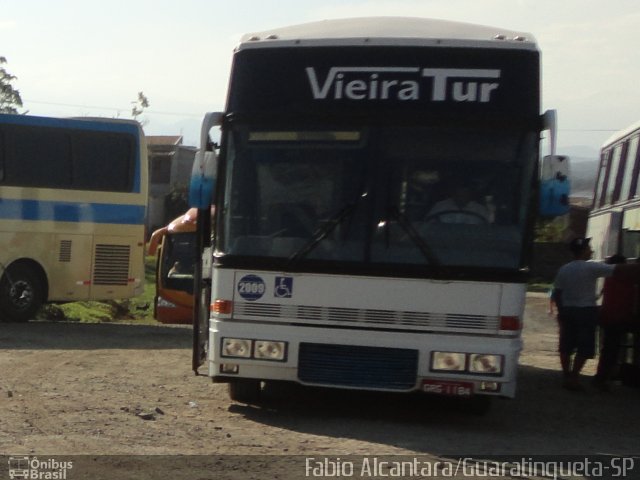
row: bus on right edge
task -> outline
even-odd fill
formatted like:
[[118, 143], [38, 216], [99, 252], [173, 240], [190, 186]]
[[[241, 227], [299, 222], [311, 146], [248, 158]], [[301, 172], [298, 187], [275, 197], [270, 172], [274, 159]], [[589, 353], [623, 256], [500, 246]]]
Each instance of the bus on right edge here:
[[605, 142], [601, 149], [599, 166], [592, 209], [589, 216], [587, 236], [592, 238], [591, 244], [594, 251], [594, 258], [601, 260], [619, 252], [628, 258], [640, 258], [640, 191], [638, 183], [640, 164], [639, 152], [640, 132], [640, 121], [627, 129], [617, 132]]
[[[594, 199], [587, 226], [587, 236], [590, 237], [595, 259], [602, 260], [619, 253], [630, 259], [640, 259], [640, 186], [638, 181], [640, 170], [640, 121], [625, 129], [617, 132], [605, 142], [601, 149], [598, 173], [594, 194]], [[640, 337], [636, 325], [635, 332], [629, 332], [622, 343], [623, 352], [620, 367], [620, 377], [623, 383], [636, 386], [640, 384]]]

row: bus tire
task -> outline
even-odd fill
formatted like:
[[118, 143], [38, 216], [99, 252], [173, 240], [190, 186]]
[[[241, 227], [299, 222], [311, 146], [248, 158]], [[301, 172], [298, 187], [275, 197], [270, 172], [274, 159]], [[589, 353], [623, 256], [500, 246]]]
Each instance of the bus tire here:
[[22, 265], [18, 264], [9, 266], [0, 279], [0, 320], [7, 322], [25, 322], [34, 318], [41, 307], [44, 300], [44, 290], [40, 276], [33, 269], [26, 265]]
[[243, 403], [250, 404], [258, 402], [260, 398], [261, 388], [261, 381], [252, 379], [237, 378], [230, 381], [228, 387], [229, 396], [231, 400]]

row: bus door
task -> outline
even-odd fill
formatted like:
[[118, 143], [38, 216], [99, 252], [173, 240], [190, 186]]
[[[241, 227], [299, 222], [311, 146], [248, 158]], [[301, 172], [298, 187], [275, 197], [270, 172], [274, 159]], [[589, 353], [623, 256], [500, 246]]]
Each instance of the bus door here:
[[223, 114], [219, 112], [211, 112], [206, 114], [201, 127], [200, 148], [193, 165], [189, 191], [189, 206], [197, 209], [195, 250], [196, 256], [194, 275], [193, 340], [192, 347], [192, 369], [197, 375], [199, 367], [206, 361], [208, 341], [211, 296], [212, 260], [211, 249], [213, 232], [212, 228], [215, 209], [215, 190], [216, 172], [218, 160], [216, 150], [216, 145], [212, 143], [209, 135], [212, 128], [222, 125]]
[[196, 251], [201, 253], [201, 258], [196, 259], [196, 263], [194, 271], [194, 288], [193, 327], [192, 366], [193, 371], [198, 375], [198, 368], [206, 361], [208, 348], [211, 295], [212, 290], [211, 283], [212, 272], [211, 239], [211, 209], [198, 209], [196, 233]]

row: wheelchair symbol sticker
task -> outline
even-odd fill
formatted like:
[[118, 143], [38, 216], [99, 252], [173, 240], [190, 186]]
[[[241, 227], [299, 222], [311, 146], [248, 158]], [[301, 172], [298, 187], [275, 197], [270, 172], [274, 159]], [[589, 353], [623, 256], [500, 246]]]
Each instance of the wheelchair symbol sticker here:
[[293, 291], [293, 277], [282, 277], [276, 276], [275, 279], [274, 296], [277, 298], [291, 298]]

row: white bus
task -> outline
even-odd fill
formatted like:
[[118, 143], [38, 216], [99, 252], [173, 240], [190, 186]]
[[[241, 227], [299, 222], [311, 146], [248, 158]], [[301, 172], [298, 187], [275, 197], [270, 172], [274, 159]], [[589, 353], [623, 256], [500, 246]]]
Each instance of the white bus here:
[[592, 238], [591, 244], [594, 251], [594, 257], [602, 260], [618, 252], [630, 258], [640, 258], [640, 186], [638, 182], [640, 170], [640, 122], [616, 133], [605, 142], [601, 149], [599, 167], [594, 194], [594, 199], [588, 222], [587, 236]]
[[144, 222], [146, 213], [148, 172], [146, 144], [140, 125], [135, 121], [94, 118], [67, 119], [3, 114], [0, 118], [0, 321], [24, 321], [32, 319], [44, 302], [55, 302], [110, 299], [131, 297], [142, 293], [144, 282]]
[[[640, 186], [638, 181], [640, 177], [640, 121], [612, 135], [603, 145], [600, 152], [600, 160], [594, 195], [594, 199], [587, 226], [587, 236], [591, 238], [591, 243], [596, 259], [603, 260], [615, 254], [621, 254], [630, 259], [640, 259]], [[637, 386], [640, 375], [640, 335], [637, 325], [629, 330], [623, 339], [620, 372], [622, 383]]]
[[[489, 27], [412, 18], [364, 18], [318, 22], [246, 35], [235, 51], [225, 113], [206, 115], [202, 130], [202, 147], [192, 175], [191, 203], [200, 209], [199, 240], [204, 261], [197, 275], [193, 369], [206, 361], [209, 375], [217, 382], [229, 382], [231, 399], [248, 402], [258, 399], [263, 381], [277, 380], [324, 387], [401, 392], [417, 391], [474, 398], [476, 405], [487, 406], [492, 396], [514, 397], [526, 285], [538, 205], [540, 180], [539, 143], [541, 131], [555, 123], [555, 114], [540, 115], [539, 50], [530, 34]], [[211, 127], [221, 126], [221, 153], [206, 152]], [[207, 218], [211, 202], [216, 206], [212, 244]]]

